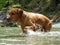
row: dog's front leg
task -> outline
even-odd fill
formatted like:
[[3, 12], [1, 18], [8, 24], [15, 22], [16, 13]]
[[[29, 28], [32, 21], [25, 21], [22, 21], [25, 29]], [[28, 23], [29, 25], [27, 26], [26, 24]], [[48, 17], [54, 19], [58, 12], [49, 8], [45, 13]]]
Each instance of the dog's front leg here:
[[32, 30], [33, 32], [34, 28], [33, 30], [33, 26], [25, 26], [23, 30], [24, 33], [27, 34], [28, 34], [28, 30]]
[[21, 28], [23, 32], [23, 33], [27, 34], [27, 30], [25, 30], [25, 25], [22, 25], [21, 23]]
[[36, 31], [34, 26], [25, 26], [23, 29], [23, 33], [28, 34], [28, 30]]

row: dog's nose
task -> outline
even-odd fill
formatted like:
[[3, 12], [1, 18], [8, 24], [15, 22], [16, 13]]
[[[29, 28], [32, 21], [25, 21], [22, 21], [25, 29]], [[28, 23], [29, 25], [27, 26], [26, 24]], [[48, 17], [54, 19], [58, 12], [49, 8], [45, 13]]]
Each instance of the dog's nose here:
[[7, 20], [10, 20], [8, 17]]
[[10, 21], [9, 17], [8, 19], [7, 17], [7, 21]]
[[8, 22], [11, 21], [9, 18], [7, 20]]
[[7, 16], [7, 20], [11, 20], [9, 19], [10, 17], [8, 14]]

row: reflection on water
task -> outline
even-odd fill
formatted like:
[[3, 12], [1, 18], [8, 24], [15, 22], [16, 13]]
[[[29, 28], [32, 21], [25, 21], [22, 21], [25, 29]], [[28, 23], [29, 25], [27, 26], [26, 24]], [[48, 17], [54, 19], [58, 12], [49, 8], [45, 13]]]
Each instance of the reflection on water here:
[[0, 45], [59, 45], [60, 43], [60, 37], [54, 36], [51, 37], [47, 36], [40, 36], [42, 37], [36, 36], [28, 36], [26, 37], [12, 37], [8, 38], [10, 37], [6, 38], [1, 38], [0, 41]]
[[[0, 28], [1, 29], [0, 32], [0, 45], [60, 45], [60, 32], [58, 31], [57, 30], [60, 30], [60, 28], [56, 30], [55, 27], [54, 29], [51, 30], [55, 30], [48, 33], [40, 32], [35, 32], [31, 33], [31, 31], [29, 35], [25, 35], [21, 33], [19, 32], [21, 32], [20, 29], [16, 28], [11, 28], [11, 31], [9, 27], [8, 29], [10, 30], [7, 30], [7, 28], [1, 28], [3, 29]], [[16, 32], [16, 30], [17, 30], [17, 31]]]

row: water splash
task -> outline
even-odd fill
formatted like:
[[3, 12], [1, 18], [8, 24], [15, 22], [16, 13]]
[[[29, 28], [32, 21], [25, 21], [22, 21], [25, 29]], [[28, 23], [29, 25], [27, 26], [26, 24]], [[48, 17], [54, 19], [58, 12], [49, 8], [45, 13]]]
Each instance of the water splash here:
[[28, 35], [31, 36], [60, 36], [60, 32], [56, 31], [46, 32], [36, 32], [38, 31], [35, 32], [30, 29], [29, 31], [28, 29]]

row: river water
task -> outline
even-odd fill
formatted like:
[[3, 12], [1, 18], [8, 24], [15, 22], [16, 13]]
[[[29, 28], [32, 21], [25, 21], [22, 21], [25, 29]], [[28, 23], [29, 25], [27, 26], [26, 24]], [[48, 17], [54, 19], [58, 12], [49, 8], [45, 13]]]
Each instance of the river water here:
[[33, 31], [29, 31], [29, 34], [27, 35], [23, 34], [20, 28], [14, 27], [0, 27], [0, 45], [60, 45], [60, 28], [52, 28], [50, 32], [47, 33], [38, 31], [34, 32]]

